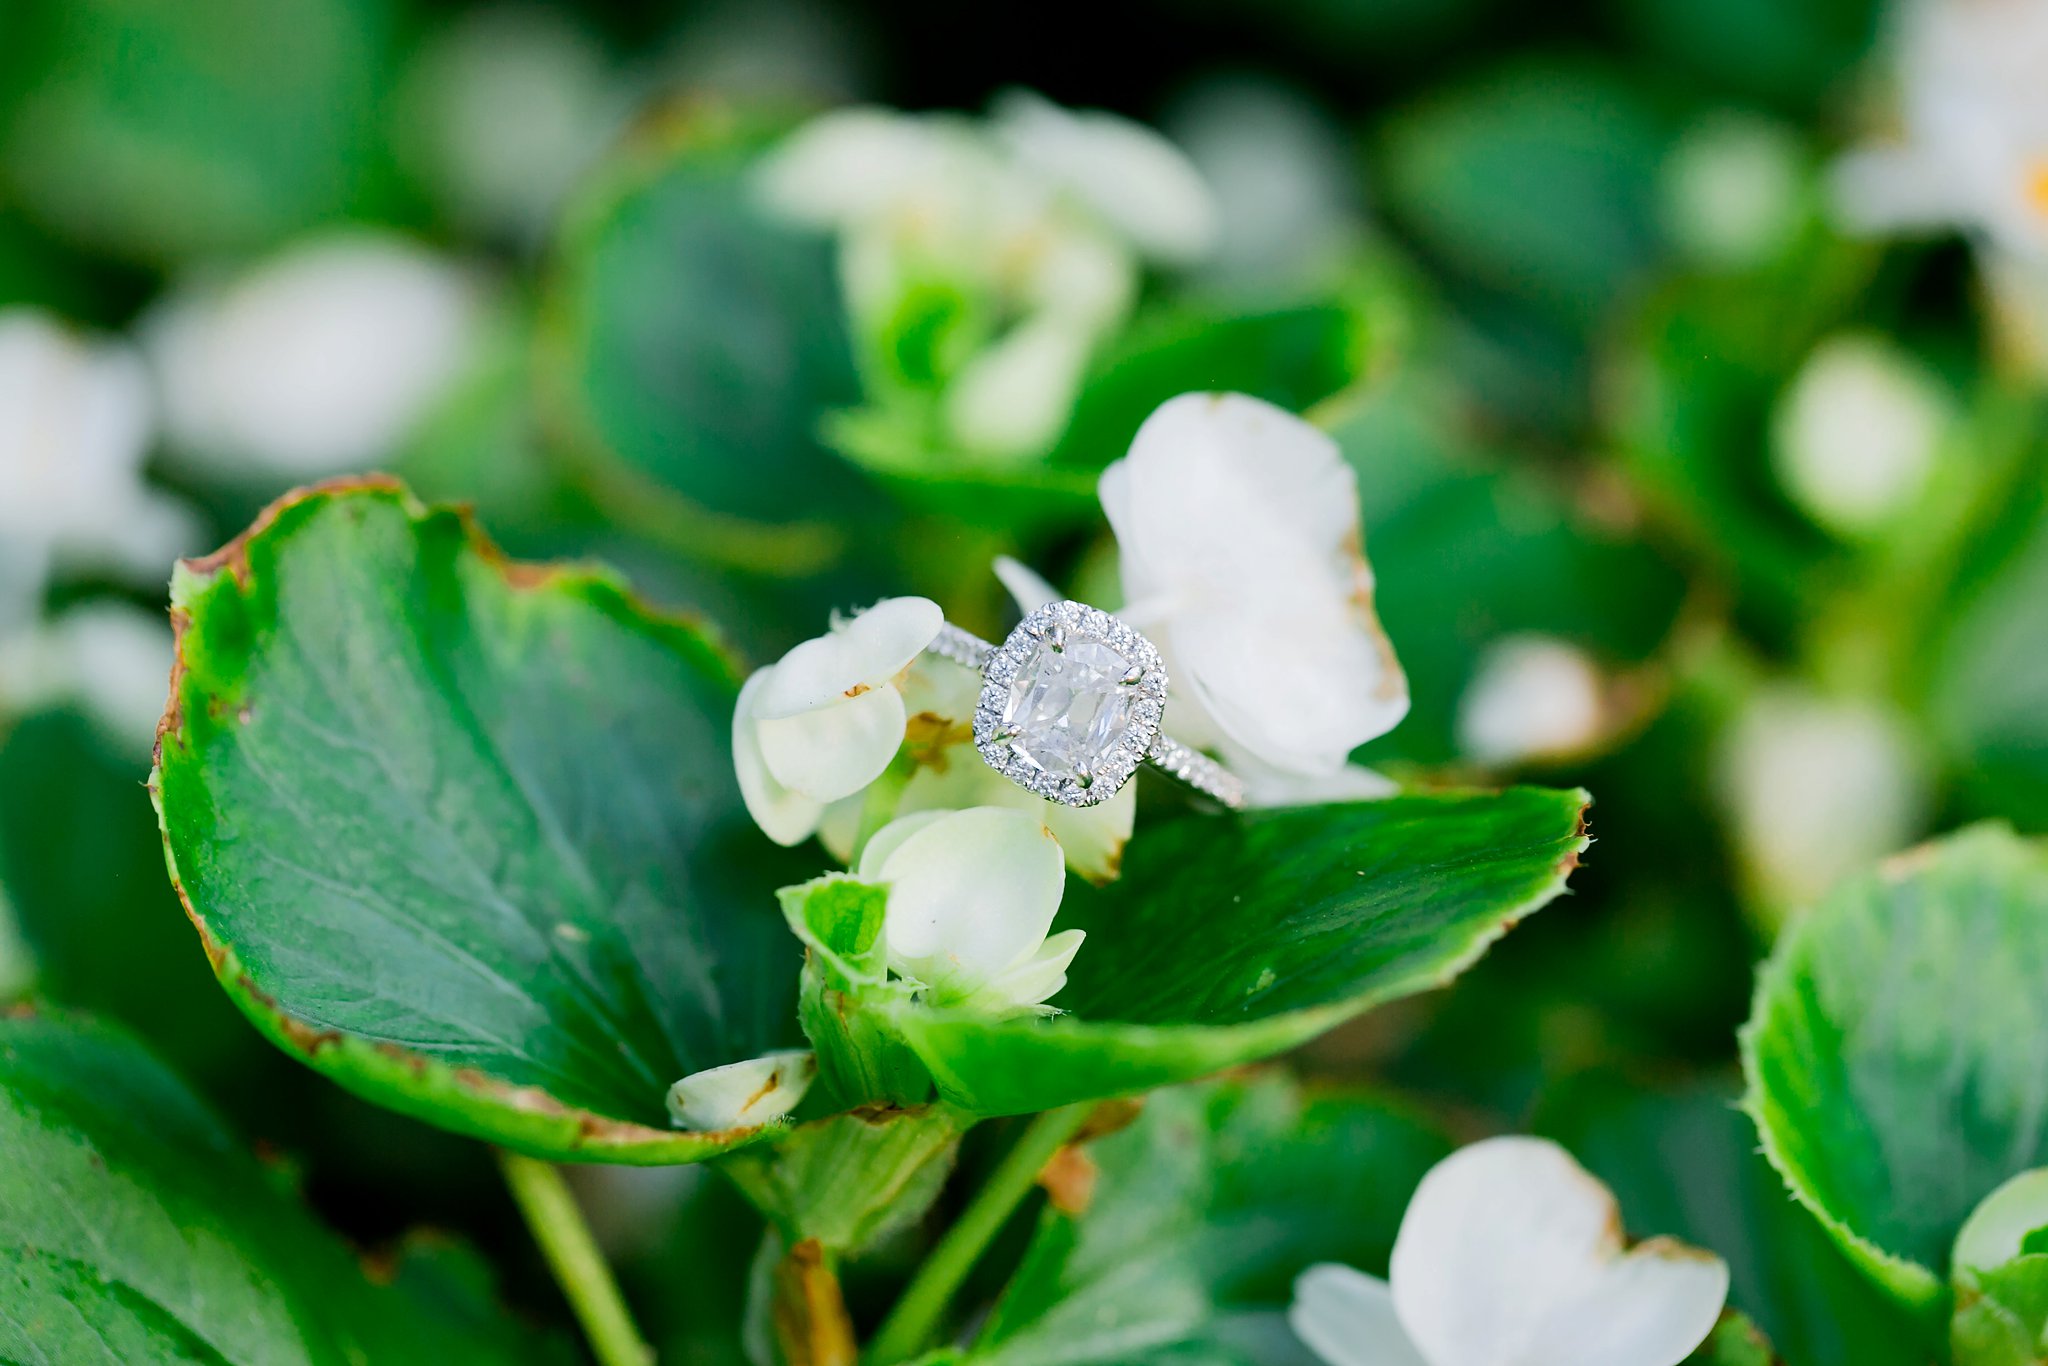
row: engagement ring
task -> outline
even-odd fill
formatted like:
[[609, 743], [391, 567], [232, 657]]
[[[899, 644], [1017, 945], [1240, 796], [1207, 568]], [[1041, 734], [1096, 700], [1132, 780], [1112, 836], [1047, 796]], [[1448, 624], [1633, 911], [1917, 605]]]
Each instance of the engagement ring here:
[[1162, 733], [1168, 681], [1159, 652], [1154, 645], [1115, 616], [1075, 601], [1055, 601], [1029, 613], [999, 648], [949, 623], [927, 649], [932, 653], [981, 672], [985, 682], [972, 719], [977, 751], [993, 769], [1042, 798], [1080, 808], [1111, 799], [1147, 761], [1228, 807], [1244, 806], [1244, 784], [1219, 763]]

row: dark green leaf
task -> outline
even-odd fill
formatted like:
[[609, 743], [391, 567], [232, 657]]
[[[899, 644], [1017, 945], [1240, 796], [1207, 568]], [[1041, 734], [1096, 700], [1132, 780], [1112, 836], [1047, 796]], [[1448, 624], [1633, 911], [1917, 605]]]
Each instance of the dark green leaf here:
[[761, 1133], [681, 1134], [666, 1130], [663, 1096], [674, 1079], [790, 1042], [799, 954], [774, 906], [788, 869], [761, 865], [760, 842], [738, 806], [727, 743], [734, 684], [730, 664], [696, 626], [651, 615], [602, 570], [509, 565], [455, 512], [425, 510], [388, 480], [343, 482], [286, 498], [225, 552], [181, 567], [172, 589], [180, 655], [153, 783], [174, 875], [228, 993], [273, 1041], [371, 1100], [538, 1155], [641, 1162], [693, 1161]]
[[[1508, 635], [1533, 632], [1574, 643], [1607, 669], [1620, 672], [1650, 659], [1665, 642], [1678, 616], [1686, 585], [1677, 570], [1645, 542], [1585, 517], [1538, 472], [1487, 461], [1462, 438], [1444, 404], [1418, 377], [1381, 385], [1332, 416], [1328, 424], [1358, 476], [1366, 548], [1376, 569], [1375, 605], [1409, 677], [1412, 704], [1405, 721], [1367, 754], [1440, 764], [1457, 757], [1456, 709], [1487, 648]], [[1615, 706], [1614, 730], [1632, 719]]]
[[1642, 100], [1611, 72], [1582, 64], [1523, 63], [1437, 94], [1395, 119], [1386, 132], [1384, 186], [1394, 213], [1448, 261], [1484, 284], [1546, 307], [1569, 321], [1585, 323], [1654, 257], [1653, 194], [1663, 148], [1663, 134]]
[[2048, 992], [2048, 857], [2004, 828], [1985, 825], [1949, 837], [1840, 888], [1792, 925], [1761, 975], [1754, 1013], [1742, 1036], [1749, 1108], [1773, 1166], [1846, 1251], [1900, 1303], [1930, 1315], [1941, 1315], [1950, 1245], [1973, 1208], [2010, 1175], [2048, 1162]]
[[1267, 1366], [1314, 1359], [1289, 1334], [1282, 1318], [1295, 1277], [1313, 1263], [1334, 1260], [1382, 1275], [1405, 1204], [1427, 1169], [1451, 1150], [1447, 1138], [1396, 1105], [1356, 1093], [1307, 1093], [1279, 1076], [1166, 1090], [1149, 1098], [1138, 1122], [1084, 1150], [1099, 1170], [1085, 1209], [1071, 1214], [1048, 1208], [1019, 1270], [966, 1360], [1011, 1366]]
[[1232, 817], [1186, 816], [1139, 832], [1120, 880], [1100, 890], [1071, 881], [1056, 929], [1083, 928], [1088, 936], [1054, 1005], [1071, 1013], [1057, 1019], [1001, 1021], [904, 1005], [894, 1022], [932, 1072], [947, 1099], [981, 1113], [1019, 1113], [1186, 1080], [1290, 1048], [1377, 1004], [1444, 984], [1508, 928], [1559, 893], [1583, 846], [1584, 793], [1520, 788], [1497, 794], [1410, 795], [1366, 803], [1259, 811]]
[[[373, 1286], [337, 1239], [321, 1228], [232, 1142], [224, 1129], [169, 1072], [123, 1034], [79, 1019], [17, 1015], [0, 1022], [0, 1147], [9, 1157], [0, 1186], [0, 1359], [40, 1366], [185, 1362], [222, 1366], [340, 1366], [355, 1362], [556, 1360], [549, 1344], [481, 1306], [449, 1278], [407, 1275], [391, 1288]], [[428, 1287], [453, 1301], [427, 1298]]]
[[806, 519], [843, 514], [860, 485], [848, 467], [821, 445], [818, 432], [825, 413], [855, 403], [859, 393], [829, 242], [770, 222], [753, 205], [745, 177], [758, 136], [714, 110], [657, 125], [628, 148], [571, 217], [545, 306], [539, 373], [549, 410], [623, 521], [662, 521], [686, 527], [703, 556], [779, 573], [811, 568], [839, 547], [839, 534]]
[[1227, 315], [1190, 311], [1140, 324], [1105, 360], [1080, 394], [1071, 423], [1051, 458], [1054, 464], [1093, 472], [1125, 455], [1141, 422], [1166, 400], [1191, 391], [1226, 391], [1250, 394], [1299, 413], [1343, 390], [1360, 374], [1364, 355], [1363, 321], [1350, 309], [1336, 304], [1316, 304], [1251, 314]]

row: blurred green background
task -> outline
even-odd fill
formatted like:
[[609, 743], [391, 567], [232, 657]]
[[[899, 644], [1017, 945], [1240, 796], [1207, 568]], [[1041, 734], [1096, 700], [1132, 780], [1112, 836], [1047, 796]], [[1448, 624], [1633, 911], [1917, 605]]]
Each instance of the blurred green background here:
[[[403, 0], [10, 0], [0, 11], [0, 321], [0, 614], [0, 978], [132, 1024], [359, 1244], [379, 1249], [421, 1223], [466, 1234], [499, 1262], [524, 1313], [566, 1321], [480, 1148], [361, 1104], [272, 1052], [223, 999], [165, 881], [143, 777], [169, 639], [159, 623], [170, 556], [213, 548], [291, 484], [351, 469], [393, 468], [429, 496], [467, 499], [513, 552], [609, 558], [658, 600], [700, 607], [758, 660], [813, 632], [828, 608], [914, 590], [991, 629], [1002, 611], [987, 559], [1005, 550], [1083, 588], [1104, 573], [1091, 480], [1153, 403], [1188, 388], [1239, 387], [1314, 413], [1357, 468], [1382, 617], [1412, 678], [1412, 716], [1359, 757], [1415, 784], [1535, 777], [1592, 789], [1596, 843], [1570, 899], [1533, 920], [1455, 988], [1375, 1016], [1311, 1048], [1309, 1070], [1380, 1080], [1446, 1109], [1465, 1132], [1534, 1125], [1568, 1138], [1660, 1230], [1704, 1240], [1736, 1264], [1737, 1296], [1795, 1361], [1855, 1359], [1808, 1293], [1827, 1252], [1773, 1253], [1775, 1189], [1734, 1211], [1684, 1192], [1749, 1180], [1751, 1136], [1724, 1111], [1754, 962], [1784, 919], [1845, 871], [1972, 817], [2048, 830], [2048, 498], [2039, 355], [1973, 243], [1952, 232], [1888, 242], [1846, 232], [1828, 189], [1835, 158], [1898, 123], [1883, 9], [1867, 0], [1621, 0], [1530, 7], [1501, 0], [1192, 0], [1191, 4], [1049, 3], [1005, 14], [934, 3], [459, 5]], [[1223, 234], [1211, 260], [1148, 274], [1131, 322], [1099, 355], [1058, 445], [1030, 472], [894, 474], [827, 424], [863, 393], [824, 246], [761, 217], [740, 187], [753, 157], [807, 115], [849, 101], [977, 114], [1010, 87], [1151, 123], [1186, 150], [1217, 200]], [[745, 1239], [742, 1207], [701, 1173], [590, 1172], [584, 1190], [674, 1360], [720, 1360], [739, 1268], [692, 1261], [694, 1231]]]

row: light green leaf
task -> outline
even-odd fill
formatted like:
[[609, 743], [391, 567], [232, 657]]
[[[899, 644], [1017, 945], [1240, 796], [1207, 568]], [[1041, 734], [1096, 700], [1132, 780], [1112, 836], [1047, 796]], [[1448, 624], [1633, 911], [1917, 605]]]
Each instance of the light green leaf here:
[[179, 658], [153, 782], [170, 865], [222, 985], [272, 1041], [370, 1100], [543, 1157], [654, 1163], [694, 1160], [773, 1132], [677, 1133], [668, 1129], [662, 1098], [676, 1078], [792, 1043], [799, 949], [777, 914], [773, 887], [791, 880], [786, 860], [771, 864], [739, 805], [727, 744], [735, 687], [731, 664], [697, 626], [652, 615], [603, 570], [508, 564], [457, 512], [425, 510], [389, 480], [344, 481], [288, 497], [224, 552], [181, 566], [172, 589]]
[[2048, 992], [2048, 856], [2002, 827], [1985, 825], [1948, 837], [1845, 885], [1793, 923], [1760, 976], [1753, 1016], [1741, 1035], [1750, 1110], [1771, 1163], [1846, 1252], [1897, 1301], [1929, 1318], [1942, 1318], [1950, 1245], [1973, 1208], [2010, 1175], [2048, 1162]]
[[1314, 1358], [1292, 1339], [1282, 1318], [1296, 1276], [1314, 1262], [1337, 1261], [1382, 1275], [1403, 1210], [1425, 1171], [1451, 1150], [1446, 1138], [1399, 1106], [1358, 1093], [1305, 1092], [1285, 1078], [1272, 1076], [1167, 1090], [1150, 1097], [1135, 1124], [1082, 1150], [1098, 1170], [1084, 1210], [1047, 1209], [1022, 1264], [965, 1360], [995, 1366], [1197, 1366], [1265, 1366]]
[[1288, 1049], [1375, 1005], [1446, 983], [1512, 925], [1559, 894], [1583, 846], [1584, 793], [1519, 787], [1502, 793], [1407, 795], [1374, 802], [1251, 812], [1231, 817], [1189, 815], [1139, 832], [1120, 880], [1101, 890], [1070, 881], [1055, 930], [1084, 929], [1088, 936], [1054, 1005], [1070, 1013], [1051, 1020], [998, 1020], [904, 1004], [891, 1017], [949, 1101], [984, 1114], [1023, 1113], [1189, 1079]]
[[340, 1243], [272, 1182], [178, 1080], [125, 1035], [81, 1018], [17, 1014], [0, 1021], [0, 1147], [9, 1159], [0, 1182], [0, 1358], [26, 1363], [125, 1366], [139, 1362], [188, 1362], [222, 1366], [345, 1366], [357, 1362], [562, 1360], [554, 1345], [487, 1307], [435, 1300], [420, 1292], [453, 1293], [459, 1284], [448, 1276], [402, 1276], [396, 1286], [374, 1286]]
[[572, 213], [544, 301], [538, 367], [544, 408], [616, 515], [705, 557], [777, 574], [813, 568], [842, 548], [843, 537], [820, 519], [844, 518], [861, 485], [847, 466], [819, 443], [824, 414], [855, 402], [859, 393], [829, 242], [777, 225], [754, 208], [744, 176], [762, 135], [720, 110], [704, 109], [654, 124], [622, 152]]

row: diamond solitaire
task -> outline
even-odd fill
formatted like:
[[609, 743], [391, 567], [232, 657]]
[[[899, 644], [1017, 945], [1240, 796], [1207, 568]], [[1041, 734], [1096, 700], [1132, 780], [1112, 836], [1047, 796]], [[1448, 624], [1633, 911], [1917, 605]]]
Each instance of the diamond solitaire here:
[[1167, 698], [1167, 678], [1158, 650], [1140, 634], [1109, 614], [1077, 602], [1059, 600], [1031, 612], [999, 648], [947, 624], [930, 650], [983, 672], [984, 683], [972, 722], [977, 751], [993, 769], [1040, 797], [1072, 806], [1090, 806], [1112, 798], [1147, 759], [1231, 807], [1242, 804], [1242, 785], [1215, 762], [1165, 737], [1160, 731]]

